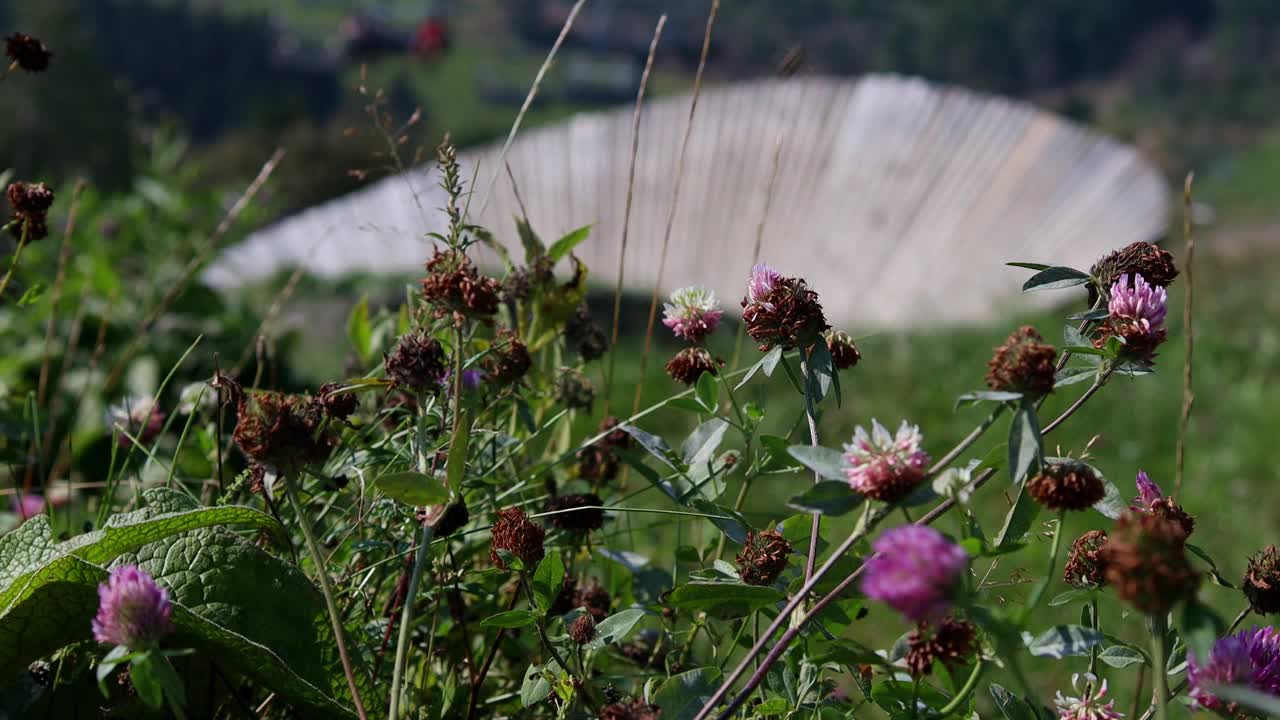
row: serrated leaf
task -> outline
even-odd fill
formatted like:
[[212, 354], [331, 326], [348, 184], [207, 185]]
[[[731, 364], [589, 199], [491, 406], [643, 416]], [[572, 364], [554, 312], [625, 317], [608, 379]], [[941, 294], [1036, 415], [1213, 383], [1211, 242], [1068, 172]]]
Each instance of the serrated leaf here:
[[631, 632], [634, 627], [646, 614], [642, 609], [633, 608], [620, 611], [607, 617], [596, 625], [597, 636], [586, 648], [591, 649], [599, 649], [608, 644], [620, 642]]
[[789, 507], [804, 512], [821, 514], [833, 517], [844, 515], [858, 507], [865, 501], [865, 497], [853, 490], [846, 481], [824, 481], [815, 484], [803, 493], [793, 497], [787, 503]]
[[1037, 272], [1022, 285], [1023, 292], [1060, 289], [1081, 285], [1089, 282], [1090, 276], [1086, 273], [1066, 266], [1052, 266]]
[[513, 629], [533, 625], [537, 620], [537, 613], [527, 610], [509, 610], [492, 615], [482, 620], [480, 626], [488, 628], [498, 628]]
[[788, 454], [824, 479], [836, 481], [847, 480], [843, 470], [843, 455], [838, 451], [823, 446], [807, 445], [793, 445], [788, 448]]
[[375, 482], [375, 486], [386, 495], [404, 504], [417, 507], [444, 504], [450, 499], [448, 489], [437, 479], [415, 471], [405, 471], [381, 475]]
[[554, 263], [566, 256], [571, 252], [588, 237], [592, 226], [588, 225], [571, 231], [554, 242], [547, 251], [547, 257]]
[[668, 594], [667, 601], [670, 606], [695, 612], [704, 611], [713, 616], [724, 619], [745, 617], [755, 610], [771, 606], [784, 599], [786, 594], [776, 588], [741, 584], [723, 583], [690, 583], [677, 587]]
[[1028, 633], [1026, 643], [1028, 651], [1034, 656], [1060, 659], [1070, 656], [1087, 655], [1090, 649], [1101, 644], [1103, 640], [1102, 634], [1093, 628], [1077, 625], [1060, 625], [1049, 629], [1031, 639]]

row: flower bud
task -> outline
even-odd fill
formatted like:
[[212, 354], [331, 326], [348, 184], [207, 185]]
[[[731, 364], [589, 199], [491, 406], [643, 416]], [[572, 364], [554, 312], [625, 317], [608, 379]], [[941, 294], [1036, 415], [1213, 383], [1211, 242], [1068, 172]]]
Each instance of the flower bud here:
[[1275, 545], [1269, 545], [1249, 559], [1247, 571], [1242, 582], [1242, 587], [1253, 611], [1261, 615], [1275, 614], [1280, 613], [1280, 554]]

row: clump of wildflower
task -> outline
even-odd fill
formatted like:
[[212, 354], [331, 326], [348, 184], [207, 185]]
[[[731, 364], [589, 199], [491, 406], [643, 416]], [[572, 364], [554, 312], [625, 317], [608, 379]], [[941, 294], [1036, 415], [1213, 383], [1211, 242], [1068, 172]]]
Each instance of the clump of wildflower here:
[[1243, 591], [1249, 601], [1251, 609], [1260, 615], [1280, 613], [1280, 552], [1275, 545], [1269, 545], [1249, 559], [1246, 573], [1242, 582]]
[[909, 637], [906, 663], [911, 676], [918, 678], [929, 674], [935, 662], [941, 662], [948, 670], [963, 666], [978, 648], [976, 628], [969, 621], [953, 616], [948, 616], [933, 624], [922, 623]]
[[166, 416], [159, 408], [154, 399], [149, 397], [134, 397], [125, 399], [108, 408], [106, 415], [106, 423], [110, 431], [118, 434], [117, 442], [120, 448], [130, 448], [133, 444], [132, 436], [145, 446], [157, 437], [163, 429]]
[[792, 551], [792, 545], [778, 532], [770, 530], [760, 532], [748, 531], [743, 547], [736, 559], [742, 581], [747, 584], [765, 586], [772, 585], [785, 568]]
[[1185, 512], [1182, 507], [1171, 498], [1165, 497], [1159, 486], [1151, 480], [1145, 471], [1139, 471], [1136, 477], [1136, 484], [1140, 494], [1135, 500], [1138, 506], [1131, 506], [1130, 510], [1156, 515], [1172, 522], [1180, 526], [1188, 538], [1195, 529], [1195, 521], [1194, 517]]
[[1100, 530], [1094, 530], [1085, 533], [1075, 540], [1068, 555], [1063, 577], [1064, 581], [1073, 588], [1080, 589], [1096, 588], [1105, 585], [1105, 565], [1102, 555], [1102, 549], [1107, 539], [1107, 532]]
[[871, 434], [859, 425], [851, 443], [844, 446], [844, 470], [852, 489], [870, 498], [887, 502], [894, 502], [905, 497], [923, 481], [930, 458], [922, 448], [923, 438], [918, 427], [903, 421], [895, 435], [891, 435], [885, 427], [874, 420]]
[[[1106, 255], [1092, 267], [1090, 272], [1096, 287], [1106, 291], [1123, 275], [1140, 275], [1153, 285], [1164, 288], [1171, 284], [1179, 274], [1173, 260], [1172, 254], [1150, 243], [1139, 241]], [[1090, 305], [1096, 300], [1096, 296], [1090, 298]]]
[[589, 378], [583, 373], [573, 368], [564, 367], [559, 369], [555, 382], [555, 396], [557, 401], [569, 408], [590, 411], [595, 398], [595, 388]]
[[857, 365], [861, 358], [860, 352], [853, 340], [848, 334], [842, 331], [827, 330], [823, 335], [835, 366], [838, 370], [850, 369]]
[[1094, 470], [1084, 463], [1073, 461], [1048, 463], [1038, 475], [1027, 481], [1026, 489], [1034, 500], [1048, 509], [1076, 511], [1087, 509], [1105, 497], [1106, 491], [1105, 486]]
[[1197, 658], [1195, 652], [1188, 652], [1188, 681], [1191, 688], [1190, 696], [1201, 707], [1216, 712], [1225, 717], [1251, 717], [1237, 703], [1215, 696], [1214, 691], [1216, 685], [1237, 685], [1274, 697], [1280, 697], [1280, 634], [1273, 627], [1255, 627], [1218, 639], [1210, 651], [1208, 658]]
[[508, 329], [502, 329], [498, 333], [491, 351], [486, 357], [486, 366], [490, 374], [497, 383], [510, 384], [519, 381], [527, 372], [533, 363], [525, 343], [521, 341], [515, 331]]
[[338, 383], [325, 383], [319, 389], [316, 396], [316, 400], [321, 408], [325, 415], [336, 420], [345, 420], [355, 413], [358, 407], [358, 398], [353, 392], [338, 392], [342, 385]]
[[613, 417], [605, 417], [598, 428], [600, 433], [605, 433], [604, 437], [592, 444], [579, 450], [577, 454], [579, 477], [597, 483], [614, 479], [617, 475], [620, 468], [620, 463], [617, 451], [630, 448], [634, 442], [631, 435], [619, 427], [619, 421]]
[[593, 319], [586, 304], [581, 304], [565, 324], [564, 332], [568, 345], [578, 353], [585, 362], [590, 362], [604, 355], [608, 349], [609, 341], [604, 329]]
[[[1079, 697], [1065, 697], [1060, 690], [1054, 700], [1060, 720], [1118, 720], [1125, 716], [1114, 709], [1114, 700], [1106, 700], [1107, 683], [1104, 679], [1100, 684], [1097, 677], [1089, 673], [1082, 675], [1077, 673], [1072, 676], [1072, 687]], [[1083, 687], [1080, 682], [1083, 677], [1084, 681]]]
[[274, 392], [260, 392], [247, 395], [240, 400], [234, 439], [243, 452], [256, 462], [284, 472], [290, 472], [305, 466], [323, 462], [337, 442], [337, 438], [328, 428], [323, 414], [312, 397]]
[[809, 288], [803, 279], [785, 277], [763, 263], [753, 267], [746, 295], [742, 301], [744, 322], [748, 333], [759, 345], [761, 351], [767, 351], [776, 346], [784, 348], [807, 347], [821, 339], [822, 333], [829, 328], [816, 292]]
[[715, 358], [705, 349], [701, 347], [691, 347], [680, 350], [666, 365], [666, 370], [672, 378], [686, 385], [693, 385], [705, 371], [717, 375], [723, 362]]
[[1006, 342], [997, 348], [989, 363], [985, 381], [989, 388], [996, 391], [1022, 393], [1032, 397], [1039, 397], [1050, 393], [1054, 389], [1056, 368], [1056, 351], [1053, 346], [1045, 343], [1036, 329], [1030, 326], [1023, 326], [1008, 336]]
[[601, 709], [599, 716], [601, 720], [660, 720], [663, 712], [659, 706], [647, 703], [638, 697], [628, 701], [611, 704]]
[[25, 33], [15, 32], [5, 38], [6, 55], [10, 58], [12, 64], [27, 72], [36, 73], [45, 71], [49, 66], [53, 54], [41, 40]]
[[437, 340], [421, 332], [403, 335], [390, 355], [384, 355], [384, 367], [387, 377], [395, 387], [401, 387], [417, 393], [434, 393], [439, 389], [441, 381], [448, 371], [447, 364], [443, 348]]
[[1130, 511], [1120, 517], [1102, 549], [1106, 583], [1115, 589], [1117, 595], [1138, 609], [1148, 614], [1164, 613], [1195, 590], [1199, 578], [1191, 566], [1185, 550], [1186, 534], [1178, 524], [1158, 515]]
[[923, 525], [908, 525], [889, 530], [882, 534], [872, 546], [876, 554], [866, 562], [861, 587], [867, 597], [884, 602], [914, 621], [928, 621], [941, 616], [953, 605], [955, 596], [970, 558], [963, 548], [951, 542], [936, 530]]
[[505, 550], [520, 559], [527, 569], [533, 570], [544, 557], [544, 544], [545, 530], [530, 520], [522, 510], [513, 507], [497, 511], [498, 518], [491, 530], [490, 561], [498, 568], [505, 570], [509, 567], [499, 554], [498, 550]]
[[437, 249], [426, 266], [428, 274], [422, 281], [422, 293], [425, 300], [432, 305], [436, 317], [445, 317], [450, 314], [486, 320], [496, 313], [499, 305], [501, 286], [496, 279], [479, 274], [469, 258], [463, 252]]
[[679, 289], [671, 293], [669, 302], [664, 304], [664, 313], [663, 324], [672, 330], [677, 337], [692, 343], [700, 343], [717, 328], [724, 313], [718, 306], [718, 302], [714, 291], [697, 285]]
[[568, 633], [571, 639], [578, 645], [585, 645], [591, 642], [596, 638], [597, 632], [596, 624], [593, 616], [589, 613], [584, 613], [576, 618], [570, 625], [568, 629]]
[[604, 511], [599, 509], [602, 504], [601, 498], [594, 493], [554, 496], [549, 502], [547, 508], [550, 512], [567, 511], [548, 516], [552, 525], [562, 530], [585, 532], [600, 529], [603, 525]]
[[1110, 316], [1100, 329], [1100, 334], [1094, 343], [1097, 348], [1103, 348], [1111, 337], [1118, 337], [1124, 341], [1123, 358], [1147, 365], [1153, 364], [1156, 355], [1155, 351], [1167, 338], [1167, 330], [1163, 325], [1167, 312], [1167, 294], [1164, 288], [1149, 284], [1140, 274], [1134, 274], [1130, 283], [1130, 275], [1124, 275], [1111, 287], [1108, 307]]
[[48, 234], [47, 214], [55, 198], [54, 192], [43, 183], [34, 183], [14, 182], [7, 187], [6, 196], [13, 211], [9, 228], [10, 234], [20, 242], [29, 242], [45, 238]]
[[172, 608], [168, 592], [159, 586], [152, 577], [136, 566], [127, 565], [112, 569], [107, 582], [98, 586], [99, 609], [91, 624], [95, 640], [101, 643], [126, 646], [132, 650], [147, 650], [156, 647], [163, 636], [174, 629], [171, 620]]

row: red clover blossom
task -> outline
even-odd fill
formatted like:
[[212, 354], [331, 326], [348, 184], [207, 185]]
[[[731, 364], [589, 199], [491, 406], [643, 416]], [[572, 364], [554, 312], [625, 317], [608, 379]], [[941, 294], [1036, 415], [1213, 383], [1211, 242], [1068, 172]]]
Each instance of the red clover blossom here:
[[968, 565], [969, 556], [963, 548], [951, 542], [935, 529], [919, 525], [908, 525], [889, 530], [882, 534], [872, 546], [876, 553], [866, 564], [861, 589], [866, 596], [886, 603], [913, 621], [927, 621], [943, 615], [953, 603], [953, 595]]
[[100, 643], [123, 645], [133, 650], [147, 650], [157, 646], [162, 636], [173, 630], [171, 602], [167, 591], [158, 585], [152, 577], [136, 566], [128, 565], [112, 569], [107, 582], [98, 586], [99, 609], [92, 623], [93, 637]]

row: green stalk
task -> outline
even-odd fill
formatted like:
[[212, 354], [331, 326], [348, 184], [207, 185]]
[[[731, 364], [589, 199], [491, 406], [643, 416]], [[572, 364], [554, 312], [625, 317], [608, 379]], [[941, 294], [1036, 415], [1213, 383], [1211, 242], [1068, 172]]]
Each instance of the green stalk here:
[[417, 551], [413, 568], [403, 604], [394, 664], [388, 720], [395, 720], [399, 717], [401, 688], [407, 661], [411, 623], [413, 615], [413, 600], [418, 589], [429, 552], [434, 527], [424, 524]]
[[964, 685], [956, 695], [942, 708], [938, 712], [939, 716], [946, 717], [958, 710], [965, 700], [973, 693], [984, 670], [984, 662], [979, 658]]
[[1152, 656], [1153, 662], [1152, 675], [1156, 704], [1156, 720], [1167, 720], [1168, 716], [1167, 706], [1169, 698], [1169, 690], [1166, 669], [1167, 659], [1165, 637], [1166, 629], [1166, 618], [1162, 613], [1156, 613], [1149, 617], [1149, 626], [1152, 642]]
[[298, 523], [302, 530], [309, 555], [316, 566], [319, 583], [325, 601], [343, 668], [356, 710], [360, 720], [368, 720], [355, 678], [353, 667], [347, 650], [342, 622], [330, 579], [325, 568], [323, 554], [297, 495], [298, 490], [291, 474], [282, 473], [281, 477], [285, 483], [287, 497], [298, 519]]
[[1047, 565], [1042, 581], [1037, 583], [1030, 598], [1021, 615], [1020, 625], [1025, 624], [1042, 600], [1054, 576], [1056, 561], [1061, 544], [1062, 528], [1065, 517], [1065, 510], [1059, 510], [1057, 521], [1053, 534]]

